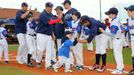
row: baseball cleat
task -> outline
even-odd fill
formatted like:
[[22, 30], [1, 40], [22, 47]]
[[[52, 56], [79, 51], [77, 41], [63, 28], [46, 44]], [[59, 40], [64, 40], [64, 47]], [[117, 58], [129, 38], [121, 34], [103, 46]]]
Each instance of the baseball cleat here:
[[114, 74], [123, 74], [123, 70], [119, 70], [117, 69], [114, 71], [110, 73]]
[[50, 70], [54, 68], [51, 66], [47, 67], [46, 66], [46, 70]]
[[5, 61], [4, 64], [9, 64], [9, 61]]
[[74, 71], [70, 70], [65, 70], [66, 74], [68, 71], [68, 73], [72, 73]]
[[37, 65], [37, 68], [42, 68], [41, 63], [37, 63], [36, 67]]
[[97, 69], [98, 72], [104, 72], [106, 70], [106, 66], [103, 65], [100, 69]]
[[134, 75], [134, 70], [133, 69], [126, 75]]
[[89, 67], [89, 70], [94, 71], [92, 70], [96, 70], [100, 68], [100, 66], [96, 64], [95, 64], [91, 67]]
[[24, 64], [25, 63], [21, 61], [17, 61], [19, 65], [20, 64]]
[[30, 67], [34, 67], [34, 64], [32, 63], [28, 63], [27, 66]]
[[85, 68], [82, 66], [76, 66], [76, 70], [83, 70]]
[[52, 69], [55, 71], [53, 72], [58, 72], [58, 69], [56, 68]]

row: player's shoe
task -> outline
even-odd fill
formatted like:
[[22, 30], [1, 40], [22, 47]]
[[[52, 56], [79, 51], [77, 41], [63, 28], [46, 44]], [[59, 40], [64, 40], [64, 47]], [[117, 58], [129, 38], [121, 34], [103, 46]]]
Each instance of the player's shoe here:
[[102, 65], [100, 69], [97, 69], [98, 72], [104, 72], [106, 70], [106, 66]]
[[17, 61], [19, 65], [20, 64], [24, 64], [24, 62], [22, 61]]
[[80, 66], [76, 66], [76, 70], [83, 70], [84, 68], [82, 65]]
[[66, 74], [68, 71], [68, 73], [72, 73], [74, 71], [70, 70], [65, 70]]
[[42, 68], [41, 63], [37, 63], [36, 67], [38, 68]]
[[133, 69], [126, 75], [134, 75], [134, 70]]
[[57, 68], [53, 68], [54, 72], [58, 72], [58, 69]]
[[5, 61], [4, 64], [9, 64], [9, 61]]
[[114, 71], [110, 73], [114, 74], [123, 74], [123, 70], [119, 70], [117, 69]]
[[89, 70], [94, 71], [92, 70], [96, 70], [100, 68], [100, 66], [96, 64], [95, 64], [91, 67], [89, 67]]
[[28, 63], [27, 66], [30, 67], [34, 67], [34, 64], [32, 63]]
[[50, 70], [54, 68], [51, 66], [47, 67], [46, 66], [46, 70]]

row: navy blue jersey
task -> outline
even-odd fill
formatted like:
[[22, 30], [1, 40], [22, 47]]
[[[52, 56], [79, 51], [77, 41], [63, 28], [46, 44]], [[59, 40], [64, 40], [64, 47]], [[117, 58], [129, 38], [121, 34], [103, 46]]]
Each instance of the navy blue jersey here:
[[53, 27], [47, 23], [52, 19], [53, 19], [53, 14], [51, 13], [49, 14], [44, 10], [41, 14], [39, 18], [39, 21], [36, 31], [38, 33], [49, 35], [52, 35], [53, 29]]
[[57, 39], [61, 39], [63, 37], [65, 28], [64, 15], [62, 18], [63, 24], [59, 23], [55, 23], [57, 24], [54, 26], [54, 32]]
[[16, 14], [15, 27], [15, 32], [16, 34], [20, 33], [24, 33], [25, 35], [26, 31], [26, 24], [28, 20], [27, 19], [27, 18], [22, 19], [21, 17], [25, 12], [22, 10], [18, 10], [18, 12]]
[[[69, 10], [65, 13], [64, 21], [65, 19], [65, 22], [72, 21], [72, 14], [75, 12], [77, 12], [77, 9], [73, 8]], [[67, 25], [67, 24], [66, 23], [66, 25]]]
[[87, 39], [88, 42], [90, 43], [96, 35], [102, 34], [101, 33], [99, 29], [100, 27], [104, 29], [105, 30], [106, 29], [106, 25], [103, 23], [99, 21], [94, 19], [95, 18], [89, 18], [90, 23], [91, 23], [89, 27], [88, 25], [88, 27], [90, 31], [90, 33]]

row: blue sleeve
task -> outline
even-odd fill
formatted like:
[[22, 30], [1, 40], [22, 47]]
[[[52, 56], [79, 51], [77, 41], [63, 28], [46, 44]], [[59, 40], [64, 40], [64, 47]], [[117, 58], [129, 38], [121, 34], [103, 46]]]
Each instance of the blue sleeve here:
[[40, 20], [45, 24], [49, 24], [47, 23], [51, 20], [48, 16], [44, 15], [40, 15]]
[[6, 37], [8, 34], [6, 30], [5, 30], [1, 33]]
[[114, 25], [113, 24], [110, 28], [110, 32], [113, 34], [116, 34], [119, 29], [118, 26]]
[[16, 19], [21, 19], [21, 15], [24, 14], [20, 11], [18, 11], [16, 15]]
[[89, 35], [90, 33], [90, 29], [88, 27], [84, 27], [85, 35]]
[[78, 28], [76, 29], [79, 34], [80, 34], [82, 30], [82, 26], [80, 24], [76, 27]]
[[68, 27], [72, 27], [72, 21], [67, 21], [67, 23]]
[[91, 28], [90, 33], [87, 39], [88, 43], [90, 43], [94, 38], [97, 34], [97, 29], [92, 29]]
[[65, 44], [69, 46], [69, 47], [72, 46], [73, 46], [73, 42], [71, 40], [67, 40], [66, 42], [65, 40]]

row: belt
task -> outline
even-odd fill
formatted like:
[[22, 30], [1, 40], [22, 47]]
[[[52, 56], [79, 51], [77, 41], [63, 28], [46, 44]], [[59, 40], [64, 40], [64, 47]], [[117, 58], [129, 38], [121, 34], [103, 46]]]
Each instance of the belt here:
[[134, 34], [130, 34], [133, 36], [134, 36]]
[[31, 36], [36, 36], [36, 34], [27, 34]]
[[0, 38], [1, 41], [3, 38]]

